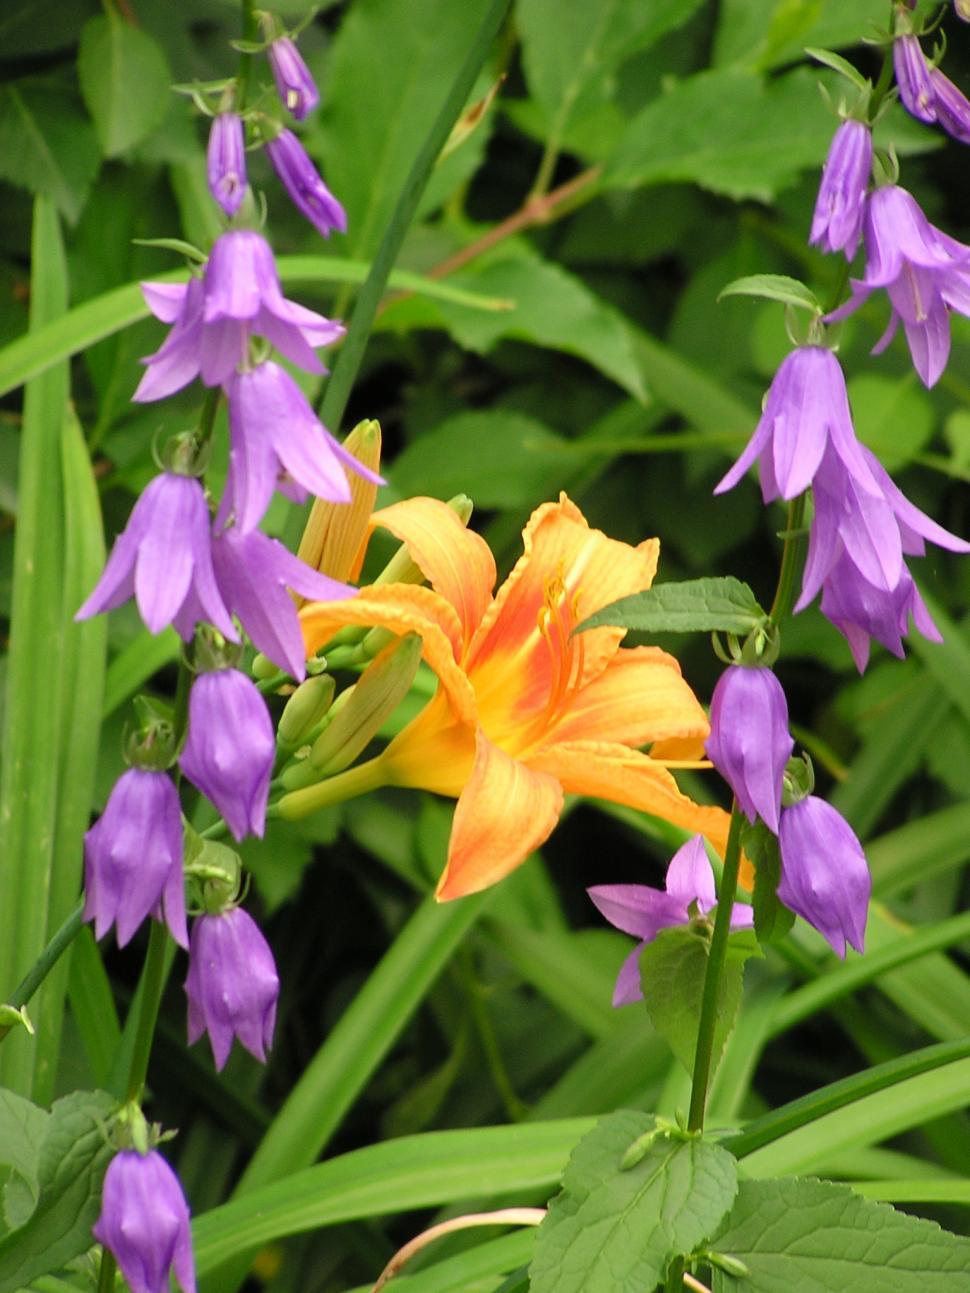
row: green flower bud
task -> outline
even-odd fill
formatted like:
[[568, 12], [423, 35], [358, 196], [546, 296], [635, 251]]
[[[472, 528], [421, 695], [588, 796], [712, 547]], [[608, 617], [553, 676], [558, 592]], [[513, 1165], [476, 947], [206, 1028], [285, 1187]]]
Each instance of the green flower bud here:
[[287, 702], [278, 725], [278, 743], [286, 749], [295, 749], [309, 738], [311, 732], [329, 711], [334, 699], [336, 685], [333, 677], [327, 674], [322, 674], [309, 678], [298, 686]]

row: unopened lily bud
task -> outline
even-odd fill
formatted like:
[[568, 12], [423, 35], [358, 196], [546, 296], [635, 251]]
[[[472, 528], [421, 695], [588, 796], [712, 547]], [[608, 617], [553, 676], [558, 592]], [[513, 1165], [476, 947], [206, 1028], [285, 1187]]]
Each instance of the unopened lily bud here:
[[336, 685], [333, 677], [328, 674], [322, 674], [308, 679], [298, 687], [289, 699], [280, 718], [277, 731], [279, 744], [290, 749], [295, 749], [307, 739], [314, 728], [330, 709], [334, 699]]
[[[352, 472], [348, 477], [351, 494], [350, 503], [335, 503], [316, 498], [298, 550], [299, 559], [318, 571], [341, 581], [356, 579], [363, 562], [370, 519], [376, 497], [377, 483]], [[346, 438], [343, 447], [364, 466], [375, 473], [379, 470], [382, 444], [380, 423], [370, 418], [359, 423]], [[297, 603], [302, 606], [304, 599], [299, 598]]]
[[366, 747], [409, 691], [421, 659], [422, 641], [418, 634], [408, 634], [398, 642], [391, 643], [364, 672], [339, 712], [313, 746], [308, 761], [318, 774], [328, 776], [347, 768]]

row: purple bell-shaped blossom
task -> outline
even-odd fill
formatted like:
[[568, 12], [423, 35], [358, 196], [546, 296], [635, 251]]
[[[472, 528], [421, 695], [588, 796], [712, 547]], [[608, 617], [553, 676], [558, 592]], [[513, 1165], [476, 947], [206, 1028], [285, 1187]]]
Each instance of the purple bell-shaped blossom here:
[[853, 427], [844, 377], [836, 356], [825, 347], [807, 346], [794, 349], [782, 362], [772, 382], [757, 429], [739, 459], [713, 490], [717, 495], [734, 487], [753, 463], [759, 459], [762, 494], [765, 502], [796, 497], [811, 484], [827, 446], [831, 445], [846, 470], [866, 489], [878, 492], [862, 456]]
[[931, 68], [930, 76], [937, 122], [954, 138], [963, 143], [970, 143], [970, 102], [954, 83], [937, 68]]
[[873, 153], [871, 131], [867, 125], [857, 120], [846, 120], [841, 124], [833, 138], [825, 165], [813, 217], [809, 242], [828, 252], [842, 251], [851, 261], [861, 239], [865, 197], [871, 169]]
[[179, 1180], [164, 1158], [155, 1149], [143, 1155], [134, 1150], [123, 1150], [113, 1158], [104, 1177], [101, 1214], [93, 1229], [95, 1239], [113, 1254], [122, 1273], [133, 1293], [168, 1293], [169, 1273], [173, 1271], [183, 1293], [196, 1293], [189, 1211]]
[[188, 735], [179, 760], [183, 773], [214, 803], [237, 841], [249, 834], [263, 836], [269, 786], [275, 754], [274, 728], [266, 705], [255, 684], [245, 675], [231, 667], [202, 674], [192, 684], [189, 698]]
[[917, 38], [911, 34], [905, 34], [897, 37], [893, 43], [893, 58], [895, 75], [901, 101], [910, 113], [922, 122], [931, 123], [936, 120], [933, 89], [930, 77], [930, 68]]
[[773, 832], [777, 833], [784, 771], [793, 749], [793, 742], [788, 730], [788, 710], [783, 688], [772, 671], [767, 668], [730, 665], [716, 683], [711, 705], [711, 731], [704, 750], [728, 784], [752, 824], [759, 815]]
[[292, 132], [284, 130], [266, 144], [266, 150], [273, 166], [294, 205], [316, 228], [323, 237], [329, 237], [331, 231], [346, 232], [347, 220], [344, 208], [327, 187], [302, 145]]
[[267, 52], [280, 100], [291, 115], [298, 121], [303, 121], [319, 102], [319, 93], [310, 71], [291, 38], [280, 37], [270, 43]]
[[296, 607], [287, 590], [291, 589], [305, 597], [317, 601], [333, 601], [356, 595], [356, 589], [319, 573], [297, 558], [282, 544], [257, 530], [246, 533], [233, 526], [213, 540], [213, 557], [216, 576], [222, 596], [230, 609], [238, 618], [255, 647], [278, 666], [299, 680], [305, 678], [305, 650]]
[[115, 784], [101, 817], [86, 833], [84, 843], [85, 885], [84, 920], [94, 920], [96, 938], [100, 940], [114, 923], [119, 947], [125, 946], [149, 914], [166, 923], [173, 937], [182, 947], [188, 947], [183, 874], [183, 836], [180, 806], [175, 786], [165, 772], [134, 767], [124, 772]]
[[202, 279], [194, 278], [187, 284], [142, 283], [142, 292], [153, 315], [174, 327], [159, 350], [143, 361], [149, 367], [132, 398], [144, 402], [164, 398], [199, 376], [207, 387], [224, 384], [246, 359], [249, 336], [256, 334], [265, 338], [296, 366], [319, 375], [326, 371], [314, 348], [334, 343], [345, 332], [342, 325], [283, 297], [271, 248], [261, 235], [247, 230], [230, 230], [215, 241]]
[[209, 512], [201, 482], [193, 477], [166, 472], [152, 480], [136, 502], [125, 530], [117, 540], [96, 587], [75, 615], [78, 621], [118, 607], [134, 594], [142, 620], [153, 634], [174, 622], [185, 640], [192, 637], [195, 615], [179, 615], [187, 603], [231, 641], [239, 639], [218, 590], [212, 565]]
[[209, 191], [228, 217], [232, 217], [238, 210], [245, 195], [247, 180], [243, 122], [236, 113], [226, 112], [213, 117], [209, 135], [207, 153], [207, 176]]
[[851, 281], [851, 295], [848, 301], [827, 317], [828, 322], [844, 318], [860, 306], [875, 289], [886, 288], [893, 309], [889, 325], [872, 353], [879, 353], [887, 347], [902, 320], [915, 369], [926, 386], [933, 387], [946, 365], [950, 347], [948, 307], [970, 316], [970, 248], [941, 232], [928, 221], [913, 197], [899, 186], [891, 185], [876, 189], [867, 200], [863, 231], [867, 257], [865, 279]]
[[[711, 867], [706, 854], [703, 837], [695, 836], [674, 853], [668, 868], [665, 891], [634, 884], [599, 885], [586, 890], [603, 916], [615, 927], [641, 940], [622, 966], [615, 985], [612, 1004], [618, 1006], [642, 999], [639, 965], [640, 956], [646, 943], [652, 941], [662, 929], [689, 923], [692, 905], [699, 915], [707, 915], [715, 907], [717, 899]], [[754, 924], [752, 907], [740, 905], [732, 909], [731, 928], [750, 928]]]
[[271, 361], [234, 375], [227, 385], [230, 434], [230, 466], [218, 518], [221, 525], [233, 518], [236, 526], [245, 532], [255, 529], [261, 521], [275, 488], [297, 503], [305, 501], [308, 493], [331, 502], [349, 502], [351, 494], [344, 467], [375, 483], [383, 483], [380, 477], [366, 468], [324, 428], [297, 384], [283, 368]]
[[822, 799], [810, 795], [782, 811], [779, 834], [782, 874], [777, 893], [780, 901], [818, 930], [839, 956], [844, 958], [847, 943], [862, 953], [871, 887], [871, 878], [862, 847], [851, 827], [835, 809]]
[[267, 1050], [272, 1044], [279, 987], [279, 981], [272, 952], [255, 922], [242, 908], [232, 908], [217, 914], [203, 914], [193, 922], [189, 955], [189, 968], [185, 986], [188, 997], [188, 1037], [192, 1044], [208, 1031], [217, 1070], [222, 1070], [228, 1058], [234, 1037], [259, 1061], [265, 1062]]

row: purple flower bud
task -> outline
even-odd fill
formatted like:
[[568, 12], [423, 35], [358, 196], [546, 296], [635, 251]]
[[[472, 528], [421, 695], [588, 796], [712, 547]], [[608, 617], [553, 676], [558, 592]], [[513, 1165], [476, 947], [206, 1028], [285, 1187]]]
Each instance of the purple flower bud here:
[[242, 203], [247, 183], [243, 126], [241, 118], [235, 113], [225, 112], [213, 118], [209, 134], [207, 154], [207, 171], [208, 185], [211, 195], [229, 217], [234, 215]]
[[930, 75], [937, 121], [952, 137], [963, 143], [970, 143], [970, 102], [962, 92], [937, 68], [931, 68]]
[[153, 634], [175, 622], [185, 641], [192, 637], [195, 616], [179, 615], [187, 602], [198, 611], [198, 617], [212, 623], [231, 642], [239, 639], [217, 588], [211, 560], [209, 513], [202, 484], [195, 478], [166, 472], [152, 480], [136, 503], [124, 532], [117, 540], [95, 589], [77, 612], [76, 621], [116, 608], [134, 595], [143, 621]]
[[918, 40], [913, 34], [897, 36], [893, 44], [893, 57], [895, 74], [901, 100], [908, 111], [917, 118], [927, 123], [931, 123], [936, 120], [933, 90], [930, 79], [930, 70]]
[[189, 699], [188, 736], [179, 761], [183, 773], [215, 804], [237, 841], [248, 834], [263, 835], [270, 777], [275, 756], [275, 740], [272, 722], [266, 704], [252, 680], [233, 668], [201, 674], [192, 685]]
[[848, 259], [853, 259], [861, 237], [865, 198], [872, 162], [872, 139], [869, 127], [860, 121], [846, 119], [837, 130], [832, 142], [824, 169], [811, 227], [810, 243], [821, 246], [826, 252], [844, 251]]
[[773, 832], [777, 833], [784, 769], [795, 745], [789, 735], [787, 702], [781, 685], [770, 669], [731, 665], [718, 679], [711, 702], [711, 733], [704, 748], [708, 756], [728, 783], [742, 808], [752, 823], [760, 816]]
[[328, 189], [300, 142], [290, 131], [285, 130], [267, 143], [266, 148], [273, 166], [294, 205], [317, 229], [323, 237], [328, 237], [331, 231], [346, 232], [347, 224], [346, 213], [339, 202]]
[[[586, 891], [601, 913], [615, 927], [642, 940], [622, 965], [615, 987], [612, 1005], [618, 1006], [642, 999], [639, 965], [640, 954], [647, 943], [653, 940], [662, 929], [688, 923], [691, 916], [690, 907], [695, 904], [698, 915], [707, 915], [717, 903], [713, 877], [702, 837], [693, 837], [675, 853], [668, 867], [664, 892], [646, 886], [631, 884], [603, 885], [591, 887]], [[753, 924], [753, 912], [750, 906], [740, 905], [732, 909], [731, 928], [750, 928]]]
[[319, 92], [306, 64], [293, 41], [285, 36], [271, 42], [267, 51], [280, 100], [288, 111], [299, 121], [303, 121], [319, 102]]
[[766, 397], [763, 413], [754, 434], [736, 463], [714, 489], [716, 495], [733, 488], [756, 459], [760, 459], [760, 478], [764, 501], [795, 498], [810, 485], [818, 469], [827, 445], [831, 445], [847, 473], [853, 476], [866, 491], [879, 492], [864, 461], [853, 427], [844, 377], [836, 356], [824, 347], [806, 346], [792, 351], [781, 364]]
[[166, 1293], [169, 1288], [169, 1271], [173, 1271], [184, 1293], [195, 1293], [195, 1278], [188, 1207], [179, 1180], [164, 1158], [155, 1150], [143, 1155], [133, 1150], [123, 1150], [112, 1159], [104, 1178], [101, 1215], [93, 1228], [94, 1237], [113, 1254], [133, 1293]]
[[223, 1069], [235, 1038], [258, 1060], [265, 1062], [267, 1049], [272, 1045], [279, 983], [272, 952], [255, 922], [239, 907], [216, 914], [205, 914], [196, 919], [192, 928], [188, 974], [185, 986], [188, 997], [188, 1034], [190, 1043], [197, 1041], [204, 1031], [208, 1031], [217, 1070]]
[[822, 799], [811, 795], [782, 811], [779, 836], [783, 874], [778, 889], [778, 897], [784, 904], [818, 930], [839, 956], [845, 958], [846, 942], [862, 953], [871, 887], [871, 879], [862, 846], [849, 824], [834, 808]]

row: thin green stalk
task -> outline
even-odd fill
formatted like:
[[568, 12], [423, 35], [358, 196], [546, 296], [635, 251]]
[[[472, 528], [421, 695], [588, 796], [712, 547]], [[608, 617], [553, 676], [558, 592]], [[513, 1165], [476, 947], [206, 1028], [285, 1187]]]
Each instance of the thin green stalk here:
[[796, 580], [806, 539], [803, 529], [807, 494], [803, 493], [789, 503], [781, 567], [774, 601], [769, 614], [771, 624], [776, 625], [790, 614], [795, 598]]
[[[253, 55], [242, 53], [240, 57], [239, 70], [237, 76], [235, 111], [241, 112], [245, 106], [249, 86], [249, 82], [253, 59]], [[242, 0], [242, 37], [244, 41], [251, 42], [256, 40], [258, 36], [258, 28], [253, 0]]]
[[111, 1293], [115, 1286], [116, 1264], [114, 1257], [109, 1249], [103, 1248], [99, 1267], [97, 1293]]
[[741, 852], [740, 845], [741, 813], [736, 803], [732, 807], [732, 813], [717, 904], [714, 927], [705, 975], [692, 1081], [688, 1126], [689, 1131], [703, 1130], [706, 1103], [712, 1068], [714, 1037], [717, 1021], [720, 980], [727, 950], [731, 916], [737, 889]]
[[135, 1101], [139, 1099], [145, 1084], [159, 1007], [166, 976], [166, 949], [168, 934], [165, 924], [152, 920], [150, 924], [149, 944], [142, 973], [142, 988], [137, 1025], [130, 1063], [126, 1095], [126, 1101]]
[[[56, 932], [33, 965], [15, 989], [9, 1003], [19, 1009], [27, 1004], [62, 955], [70, 946], [83, 925], [83, 902], [80, 902], [72, 913]], [[0, 1040], [10, 1030], [0, 1028]]]

